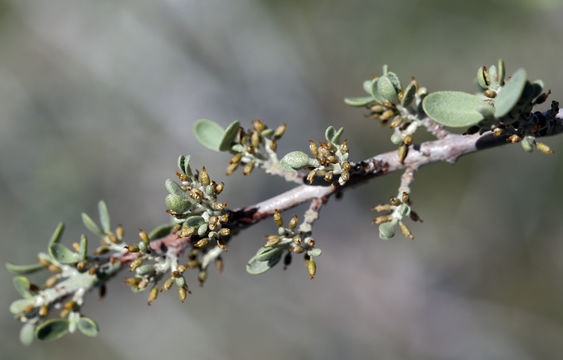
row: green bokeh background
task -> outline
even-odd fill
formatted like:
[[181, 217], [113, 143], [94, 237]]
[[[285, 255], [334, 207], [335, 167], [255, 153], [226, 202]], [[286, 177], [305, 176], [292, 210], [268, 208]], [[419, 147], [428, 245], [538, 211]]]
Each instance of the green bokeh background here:
[[[131, 237], [139, 227], [149, 229], [166, 221], [163, 180], [173, 175], [178, 153], [190, 153], [195, 166], [205, 165], [212, 176], [224, 180], [225, 154], [212, 153], [197, 144], [190, 129], [197, 118], [211, 118], [224, 125], [236, 119], [248, 123], [258, 117], [272, 126], [288, 122], [287, 136], [279, 145], [279, 153], [306, 148], [308, 138], [319, 140], [326, 125], [344, 126], [354, 160], [392, 149], [388, 131], [363, 116], [363, 111], [345, 106], [341, 98], [362, 94], [361, 83], [386, 63], [406, 81], [412, 75], [430, 90], [472, 90], [476, 67], [505, 58], [509, 73], [522, 65], [531, 77], [543, 79], [556, 98], [563, 100], [562, 2], [525, 0], [469, 1], [437, 0], [397, 1], [268, 1], [168, 0], [162, 1], [2, 0], [0, 10], [0, 262], [29, 263], [45, 246], [58, 221], [67, 222], [66, 242], [80, 238], [80, 212], [94, 213], [98, 199], [106, 199], [115, 223], [123, 223]], [[440, 164], [421, 169], [413, 186], [414, 207], [426, 222], [411, 226], [418, 239], [379, 241], [368, 207], [385, 200], [397, 190], [399, 175], [385, 177], [346, 193], [342, 200], [329, 202], [315, 228], [315, 239], [324, 252], [318, 261], [318, 277], [310, 281], [300, 260], [284, 272], [279, 268], [256, 278], [245, 273], [244, 265], [274, 227], [270, 221], [258, 225], [235, 238], [225, 259], [225, 274], [210, 273], [206, 286], [200, 290], [192, 276], [193, 294], [183, 306], [173, 295], [160, 297], [149, 309], [144, 295], [134, 295], [116, 280], [103, 303], [90, 295], [84, 312], [100, 324], [101, 332], [97, 340], [74, 334], [54, 343], [35, 343], [27, 349], [18, 343], [19, 326], [7, 309], [17, 296], [8, 273], [0, 270], [0, 346], [2, 359], [140, 359], [149, 358], [234, 359], [558, 359], [563, 353], [563, 241], [562, 208], [563, 144], [561, 137], [546, 139], [557, 155], [525, 154], [517, 145], [486, 151], [462, 159], [454, 166]], [[257, 172], [252, 177], [229, 177], [223, 197], [232, 207], [247, 205], [290, 188], [287, 184]]]

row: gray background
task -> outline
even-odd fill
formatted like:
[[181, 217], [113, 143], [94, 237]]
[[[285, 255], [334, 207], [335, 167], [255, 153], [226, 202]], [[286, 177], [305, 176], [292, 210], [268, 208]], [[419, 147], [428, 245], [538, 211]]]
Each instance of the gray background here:
[[[343, 103], [342, 97], [362, 94], [361, 83], [387, 63], [405, 82], [412, 75], [431, 90], [472, 90], [476, 67], [505, 58], [509, 73], [522, 65], [532, 78], [540, 78], [563, 101], [562, 34], [563, 7], [559, 1], [506, 0], [488, 1], [421, 0], [417, 1], [270, 1], [164, 0], [160, 1], [2, 0], [0, 10], [0, 262], [29, 263], [38, 251], [43, 251], [58, 220], [67, 222], [66, 241], [79, 239], [81, 211], [94, 212], [98, 199], [106, 199], [115, 223], [123, 223], [131, 236], [139, 226], [148, 229], [165, 222], [163, 181], [174, 174], [177, 155], [189, 152], [195, 166], [205, 165], [213, 176], [222, 180], [228, 157], [199, 147], [190, 131], [197, 118], [210, 118], [224, 125], [236, 119], [247, 124], [258, 117], [272, 126], [288, 122], [287, 137], [279, 143], [279, 153], [306, 148], [308, 139], [320, 140], [326, 125], [344, 126], [354, 160], [392, 149], [388, 132]], [[243, 267], [274, 227], [268, 220], [235, 238], [225, 259], [225, 275], [211, 271], [207, 285], [201, 290], [191, 278], [194, 293], [183, 306], [173, 294], [162, 296], [149, 309], [144, 295], [134, 295], [116, 280], [102, 304], [92, 293], [84, 310], [102, 326], [97, 340], [74, 334], [54, 343], [37, 343], [26, 349], [17, 340], [19, 326], [8, 311], [9, 303], [17, 298], [8, 273], [0, 270], [0, 346], [3, 359], [140, 359], [149, 358], [234, 359], [369, 359], [556, 359], [563, 353], [563, 247], [562, 204], [563, 147], [560, 137], [545, 140], [558, 153], [554, 156], [524, 153], [519, 146], [509, 146], [465, 157], [454, 166], [439, 164], [421, 170], [413, 187], [414, 207], [426, 222], [411, 226], [417, 238], [413, 243], [400, 237], [388, 242], [379, 240], [368, 209], [396, 192], [399, 174], [385, 177], [345, 193], [343, 200], [329, 202], [315, 228], [315, 239], [324, 252], [318, 263], [318, 277], [310, 281], [300, 260], [284, 272], [279, 267], [261, 277], [248, 276]], [[291, 187], [258, 171], [250, 177], [230, 176], [223, 197], [233, 207], [251, 204]]]

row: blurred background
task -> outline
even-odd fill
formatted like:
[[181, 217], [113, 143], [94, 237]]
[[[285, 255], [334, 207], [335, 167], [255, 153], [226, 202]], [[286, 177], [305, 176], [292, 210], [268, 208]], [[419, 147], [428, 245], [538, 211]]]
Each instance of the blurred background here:
[[[279, 154], [307, 147], [307, 139], [320, 140], [327, 125], [344, 126], [354, 160], [393, 149], [389, 132], [363, 116], [363, 111], [345, 106], [343, 97], [362, 95], [361, 83], [387, 63], [406, 83], [411, 75], [430, 90], [472, 90], [477, 66], [493, 64], [502, 56], [510, 72], [525, 66], [530, 77], [543, 79], [556, 98], [563, 100], [562, 2], [554, 0], [453, 1], [449, 0], [387, 1], [164, 0], [158, 1], [0, 0], [0, 262], [30, 263], [45, 246], [58, 221], [67, 222], [65, 241], [77, 240], [82, 232], [80, 212], [94, 213], [98, 199], [106, 200], [115, 223], [123, 223], [132, 240], [139, 226], [148, 230], [166, 221], [163, 180], [174, 175], [178, 154], [191, 154], [194, 167], [205, 165], [212, 176], [223, 180], [228, 156], [206, 150], [195, 141], [190, 129], [197, 118], [209, 118], [225, 125], [237, 119], [246, 124], [258, 117], [273, 127], [287, 121], [288, 131], [279, 144]], [[421, 169], [413, 186], [412, 199], [425, 224], [411, 225], [417, 240], [380, 241], [369, 208], [396, 193], [400, 174], [378, 179], [345, 193], [343, 199], [326, 205], [313, 233], [324, 254], [318, 259], [318, 276], [311, 282], [301, 261], [296, 261], [285, 273], [280, 266], [259, 277], [246, 274], [245, 265], [275, 226], [268, 220], [234, 238], [225, 259], [225, 273], [220, 277], [213, 269], [203, 290], [191, 279], [193, 293], [183, 306], [173, 294], [160, 297], [149, 309], [145, 294], [135, 295], [115, 280], [102, 303], [92, 293], [83, 312], [100, 324], [101, 332], [96, 340], [77, 334], [53, 343], [37, 343], [26, 349], [18, 341], [19, 326], [7, 309], [16, 296], [8, 271], [0, 271], [0, 346], [3, 359], [142, 359], [146, 358], [237, 359], [558, 359], [563, 353], [563, 187], [563, 137], [545, 139], [557, 155], [529, 154], [514, 145], [467, 156], [454, 165], [439, 164]], [[235, 174], [228, 179], [223, 198], [232, 207], [249, 205], [292, 187], [257, 171], [250, 178]], [[302, 207], [285, 215], [301, 214]]]

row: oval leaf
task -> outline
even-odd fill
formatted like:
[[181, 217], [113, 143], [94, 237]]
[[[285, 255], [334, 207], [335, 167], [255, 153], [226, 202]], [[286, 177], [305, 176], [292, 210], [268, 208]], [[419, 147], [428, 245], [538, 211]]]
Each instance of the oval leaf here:
[[485, 103], [482, 99], [477, 96], [463, 92], [451, 91], [443, 91], [429, 94], [423, 101], [423, 108], [426, 114], [435, 121], [443, 125], [454, 127], [465, 127], [475, 124], [484, 119], [484, 117], [479, 111]]
[[31, 298], [32, 296], [29, 290], [30, 288], [30, 282], [26, 277], [20, 276], [16, 276], [18, 277], [13, 278], [13, 284], [16, 289], [20, 295], [24, 298]]
[[363, 107], [373, 102], [374, 98], [371, 96], [367, 97], [354, 97], [346, 98], [344, 99], [345, 103], [351, 106]]
[[325, 131], [325, 139], [329, 142], [331, 142], [336, 132], [336, 129], [331, 125], [330, 127], [329, 125]]
[[283, 249], [279, 248], [263, 248], [258, 251], [257, 255], [252, 258], [248, 263], [246, 267], [247, 272], [255, 275], [260, 274], [265, 272], [277, 264], [280, 260], [283, 253]]
[[416, 93], [417, 89], [416, 83], [412, 82], [411, 82], [404, 92], [401, 104], [403, 107], [407, 107], [412, 103], [415, 98]]
[[386, 75], [392, 83], [396, 90], [398, 90], [402, 89], [399, 77], [393, 72], [389, 71]]
[[98, 325], [92, 320], [86, 317], [81, 317], [79, 321], [78, 322], [78, 328], [84, 335], [88, 336], [93, 337], [97, 336], [99, 329]]
[[238, 133], [240, 127], [240, 123], [238, 121], [234, 121], [236, 122], [231, 123], [224, 132], [221, 140], [219, 146], [219, 150], [222, 151], [229, 151], [231, 147], [231, 145], [234, 141]]
[[397, 91], [391, 80], [387, 76], [379, 77], [374, 85], [374, 96], [378, 101], [382, 103], [386, 101], [394, 104], [398, 103], [398, 96]]
[[166, 204], [168, 208], [177, 213], [183, 213], [188, 210], [189, 210], [191, 206], [191, 202], [185, 198], [181, 196], [173, 194], [168, 194], [165, 199]]
[[165, 187], [170, 194], [179, 195], [177, 196], [182, 196], [186, 193], [181, 189], [181, 186], [173, 180], [171, 179], [166, 179], [165, 183]]
[[107, 207], [106, 203], [103, 201], [99, 201], [98, 206], [99, 216], [102, 227], [105, 233], [111, 233], [111, 229], [110, 216]]
[[150, 240], [154, 240], [162, 238], [170, 234], [173, 225], [161, 225], [150, 232], [149, 237]]
[[35, 329], [34, 325], [28, 322], [24, 324], [20, 331], [19, 336], [20, 340], [23, 345], [28, 346], [33, 342]]
[[28, 298], [26, 299], [20, 299], [15, 301], [11, 303], [10, 308], [10, 312], [13, 314], [19, 314], [23, 312], [25, 308], [31, 305], [34, 306], [35, 304], [35, 299], [33, 298]]
[[[295, 151], [287, 154], [281, 159], [280, 164], [283, 169], [290, 171], [294, 171], [303, 167], [307, 166], [309, 163], [309, 157], [304, 153], [299, 151]], [[327, 133], [328, 131], [330, 129], [327, 129]]]
[[224, 131], [222, 127], [218, 124], [212, 121], [204, 119], [200, 119], [194, 124], [193, 131], [196, 138], [201, 144], [208, 148], [212, 150], [219, 151], [219, 147], [221, 143], [223, 137]]
[[520, 67], [512, 76], [503, 87], [501, 87], [495, 99], [495, 117], [500, 118], [508, 114], [518, 102], [524, 90], [527, 81], [526, 78], [526, 71]]
[[56, 261], [63, 264], [68, 264], [75, 263], [80, 261], [80, 255], [72, 251], [65, 246], [61, 244], [55, 243], [48, 248], [48, 251], [52, 258]]
[[379, 225], [379, 237], [383, 240], [388, 240], [393, 237], [395, 236], [396, 231], [395, 227], [396, 227], [397, 222], [395, 219], [394, 221], [383, 223]]
[[202, 224], [205, 223], [205, 219], [201, 216], [197, 216], [197, 215], [195, 216], [191, 216], [186, 219], [186, 224], [189, 226], [197, 227]]
[[58, 339], [63, 336], [68, 332], [68, 321], [63, 319], [52, 319], [46, 321], [37, 327], [35, 331], [35, 336], [40, 340], [46, 341], [50, 341]]
[[102, 237], [105, 235], [104, 234], [97, 224], [85, 213], [82, 213], [82, 220], [84, 225], [88, 230], [97, 235]]
[[40, 263], [28, 265], [15, 265], [10, 263], [6, 263], [5, 266], [7, 270], [13, 273], [24, 275], [24, 274], [28, 274], [36, 272], [43, 269], [45, 267], [44, 265]]

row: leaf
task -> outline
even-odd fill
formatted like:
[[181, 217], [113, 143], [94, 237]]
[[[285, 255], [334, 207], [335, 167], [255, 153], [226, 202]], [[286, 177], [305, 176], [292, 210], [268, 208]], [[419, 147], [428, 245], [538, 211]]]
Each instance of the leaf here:
[[82, 220], [84, 225], [88, 230], [97, 235], [102, 237], [105, 236], [101, 229], [99, 227], [86, 213], [82, 213]]
[[489, 86], [487, 79], [485, 75], [485, 68], [486, 67], [482, 66], [478, 69], [477, 74], [477, 82], [479, 86], [480, 86], [482, 90], [486, 90], [490, 87]]
[[524, 90], [527, 81], [526, 78], [526, 71], [520, 67], [498, 92], [498, 94], [495, 99], [495, 117], [500, 118], [508, 114], [518, 102]]
[[80, 247], [80, 251], [79, 256], [80, 260], [85, 260], [87, 255], [87, 238], [85, 234], [82, 234], [81, 237]]
[[33, 298], [27, 298], [25, 299], [20, 299], [15, 301], [11, 303], [10, 308], [10, 312], [13, 314], [19, 314], [23, 312], [26, 307], [35, 305], [35, 299]]
[[110, 216], [107, 207], [106, 203], [103, 201], [99, 201], [98, 206], [99, 216], [102, 227], [105, 233], [111, 233], [111, 229]]
[[495, 88], [499, 86], [498, 76], [496, 67], [493, 65], [491, 65], [488, 70], [488, 76], [489, 82], [491, 87]]
[[97, 336], [99, 329], [98, 325], [92, 320], [86, 317], [81, 317], [79, 321], [78, 322], [78, 328], [84, 335], [88, 336], [93, 337]]
[[49, 245], [53, 244], [59, 241], [64, 231], [64, 222], [63, 224], [62, 222], [58, 224], [57, 227], [51, 237], [50, 242], [49, 240]]
[[28, 274], [36, 272], [46, 267], [44, 265], [40, 263], [28, 265], [15, 265], [10, 263], [6, 263], [5, 266], [7, 270], [13, 273], [24, 275], [24, 274]]
[[231, 145], [234, 141], [238, 133], [240, 127], [240, 123], [237, 121], [235, 121], [228, 126], [224, 132], [219, 145], [219, 151], [229, 151], [231, 147]]
[[150, 232], [149, 236], [148, 234], [150, 240], [154, 240], [162, 238], [170, 234], [171, 228], [172, 230], [173, 225], [161, 225]]
[[396, 232], [395, 228], [397, 223], [397, 220], [393, 220], [393, 221], [380, 224], [379, 227], [379, 237], [383, 240], [388, 240], [394, 236]]
[[309, 250], [307, 253], [309, 256], [314, 257], [320, 256], [322, 254], [322, 250], [318, 248], [316, 248]]
[[334, 133], [330, 141], [332, 143], [335, 145], [339, 145], [340, 143], [340, 136], [342, 135], [344, 128], [341, 127], [339, 130]]
[[261, 248], [254, 257], [250, 259], [246, 267], [247, 272], [251, 274], [257, 275], [265, 272], [277, 264], [281, 258], [284, 250], [278, 247], [276, 248]]
[[375, 79], [370, 79], [363, 82], [363, 88], [365, 92], [371, 95], [372, 95], [373, 83], [377, 80]]
[[51, 257], [56, 261], [63, 264], [68, 264], [75, 263], [80, 261], [80, 255], [72, 251], [65, 246], [61, 244], [55, 243], [48, 248], [48, 251]]
[[442, 91], [432, 93], [425, 97], [423, 103], [423, 108], [426, 114], [435, 121], [443, 125], [454, 127], [465, 127], [475, 124], [484, 119], [484, 117], [479, 111], [486, 104], [480, 97], [467, 93], [455, 91]]
[[173, 194], [168, 194], [165, 199], [166, 204], [168, 208], [177, 213], [183, 213], [188, 210], [189, 210], [191, 206], [191, 202], [182, 196], [177, 195]]
[[390, 72], [387, 72], [386, 76], [391, 82], [396, 90], [398, 90], [402, 89], [399, 77], [393, 72], [389, 71]]
[[331, 125], [330, 127], [329, 125], [325, 131], [325, 138], [328, 142], [332, 142], [332, 138], [333, 138], [336, 132], [336, 129]]
[[35, 335], [39, 340], [48, 341], [52, 341], [58, 339], [63, 336], [68, 332], [68, 328], [69, 322], [63, 319], [51, 319], [46, 321], [37, 327], [35, 331]]
[[202, 224], [205, 223], [205, 219], [201, 216], [195, 215], [197, 216], [191, 216], [186, 219], [186, 224], [189, 226], [197, 227]]
[[181, 172], [190, 177], [192, 177], [192, 172], [190, 167], [189, 164], [191, 156], [189, 155], [180, 155], [178, 159], [178, 167], [180, 171]]
[[20, 295], [24, 298], [32, 298], [32, 295], [29, 290], [31, 285], [29, 280], [25, 277], [21, 276], [18, 276], [13, 278], [13, 284], [16, 289]]
[[166, 179], [165, 182], [165, 187], [170, 194], [179, 195], [177, 196], [182, 196], [186, 193], [181, 189], [181, 186], [173, 180], [171, 179]]
[[307, 166], [309, 163], [309, 157], [305, 153], [298, 151], [294, 151], [285, 155], [280, 161], [280, 166], [286, 170], [290, 171], [294, 171], [303, 167]]
[[201, 144], [210, 149], [216, 151], [220, 151], [219, 148], [223, 137], [224, 131], [222, 127], [216, 123], [212, 121], [204, 119], [200, 119], [194, 124], [193, 131], [196, 138]]
[[373, 102], [374, 100], [375, 99], [371, 96], [367, 96], [369, 97], [353, 97], [345, 98], [344, 101], [347, 104], [351, 106], [363, 107]]
[[391, 80], [387, 76], [383, 76], [378, 78], [374, 84], [373, 95], [376, 100], [381, 103], [386, 102], [390, 102], [394, 104], [398, 104], [398, 96], [397, 91]]
[[20, 331], [19, 336], [20, 340], [23, 345], [28, 346], [33, 342], [34, 336], [35, 328], [33, 324], [28, 322], [24, 324]]
[[401, 103], [402, 107], [407, 107], [412, 103], [415, 98], [417, 87], [415, 82], [411, 82], [406, 89], [403, 95], [403, 96]]

